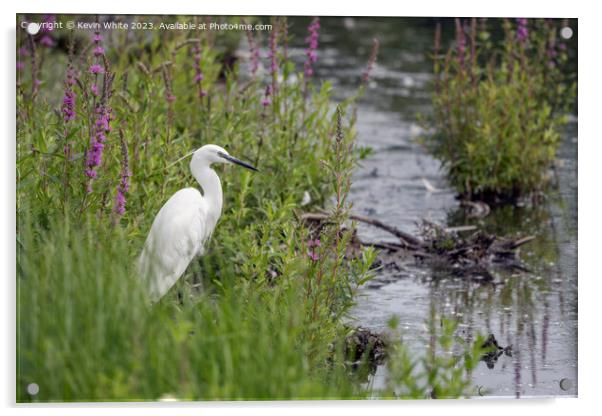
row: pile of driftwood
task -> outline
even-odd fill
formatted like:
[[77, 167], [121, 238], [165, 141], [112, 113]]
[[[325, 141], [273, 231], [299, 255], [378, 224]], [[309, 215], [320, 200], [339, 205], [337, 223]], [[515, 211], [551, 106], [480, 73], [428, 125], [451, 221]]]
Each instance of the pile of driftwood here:
[[[447, 228], [426, 220], [420, 224], [420, 236], [415, 236], [376, 219], [352, 213], [349, 220], [365, 223], [386, 231], [396, 237], [397, 242], [369, 242], [361, 241], [355, 234], [348, 252], [352, 253], [358, 250], [360, 246], [372, 246], [388, 254], [388, 259], [392, 258], [391, 254], [397, 255], [400, 260], [408, 256], [413, 256], [417, 261], [430, 263], [438, 266], [449, 267], [454, 275], [469, 277], [478, 280], [487, 281], [494, 280], [488, 270], [492, 266], [497, 266], [519, 270], [528, 271], [518, 257], [518, 248], [534, 239], [534, 235], [514, 239], [488, 234], [472, 225]], [[329, 216], [325, 211], [315, 213], [305, 213], [300, 216], [302, 220], [311, 223], [316, 233], [328, 222]]]
[[358, 327], [356, 328], [349, 328], [349, 333], [345, 340], [345, 349], [348, 360], [355, 363], [364, 358], [366, 353], [369, 361], [378, 364], [382, 364], [386, 356], [387, 341], [383, 335], [362, 327]]
[[346, 358], [345, 364], [353, 373], [357, 378], [363, 382], [367, 382], [369, 375], [373, 375], [376, 371], [378, 366], [383, 364], [387, 356], [387, 349], [389, 345], [387, 338], [384, 334], [374, 332], [366, 328], [360, 327], [355, 328], [350, 328], [344, 343]]

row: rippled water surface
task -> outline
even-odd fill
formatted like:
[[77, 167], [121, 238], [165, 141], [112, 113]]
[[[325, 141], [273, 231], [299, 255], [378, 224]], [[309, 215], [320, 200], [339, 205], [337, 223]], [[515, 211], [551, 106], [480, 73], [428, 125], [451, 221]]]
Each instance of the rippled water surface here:
[[[366, 95], [359, 106], [357, 130], [359, 143], [374, 150], [355, 173], [351, 196], [355, 212], [372, 216], [407, 231], [416, 232], [416, 223], [423, 218], [449, 225], [474, 224], [501, 235], [536, 235], [536, 240], [522, 248], [521, 255], [531, 273], [513, 273], [500, 270], [494, 271], [494, 284], [479, 284], [466, 281], [409, 261], [398, 271], [383, 271], [373, 280], [360, 289], [352, 315], [356, 324], [378, 331], [387, 331], [387, 322], [393, 314], [399, 318], [405, 344], [418, 354], [423, 354], [428, 343], [427, 319], [431, 316], [457, 317], [460, 321], [460, 332], [470, 338], [478, 334], [494, 334], [502, 346], [513, 345], [512, 356], [503, 355], [494, 363], [481, 362], [472, 376], [474, 386], [483, 386], [481, 391], [493, 396], [549, 396], [577, 394], [577, 132], [576, 120], [569, 126], [559, 153], [556, 173], [560, 189], [540, 208], [508, 207], [495, 210], [483, 220], [465, 218], [436, 161], [415, 142], [422, 132], [415, 114], [429, 112], [431, 68], [428, 58], [434, 27], [433, 20], [417, 18], [331, 18], [322, 20], [317, 77], [333, 83], [339, 96], [346, 96], [356, 88], [370, 52], [372, 37], [378, 37], [381, 44], [379, 59]], [[367, 241], [395, 241], [390, 235], [378, 229], [360, 224], [360, 239]], [[294, 35], [302, 39], [307, 19], [292, 19]], [[387, 370], [382, 365], [371, 380], [376, 387], [383, 384]], [[428, 192], [424, 184], [426, 179], [437, 192]], [[303, 50], [293, 48], [291, 53], [300, 55]]]

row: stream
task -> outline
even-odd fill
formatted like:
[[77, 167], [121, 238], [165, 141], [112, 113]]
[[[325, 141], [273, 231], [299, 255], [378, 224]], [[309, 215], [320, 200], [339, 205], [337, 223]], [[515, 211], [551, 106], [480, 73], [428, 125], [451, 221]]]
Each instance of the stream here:
[[[358, 145], [372, 147], [373, 153], [361, 163], [354, 176], [350, 198], [356, 213], [375, 217], [408, 232], [416, 233], [418, 224], [422, 218], [448, 225], [476, 225], [490, 232], [505, 236], [534, 235], [537, 239], [521, 248], [520, 255], [530, 272], [522, 273], [493, 270], [494, 284], [474, 283], [408, 260], [399, 270], [378, 272], [375, 278], [359, 289], [355, 306], [350, 315], [352, 324], [378, 332], [389, 331], [387, 324], [392, 315], [398, 317], [404, 345], [417, 356], [423, 356], [429, 344], [428, 319], [456, 318], [459, 323], [458, 331], [468, 339], [493, 334], [502, 346], [512, 345], [512, 356], [503, 355], [494, 363], [481, 362], [471, 375], [471, 382], [481, 394], [490, 397], [577, 396], [577, 117], [569, 123], [559, 154], [556, 169], [558, 187], [539, 207], [509, 206], [495, 209], [484, 219], [466, 218], [436, 161], [416, 141], [423, 132], [417, 120], [417, 113], [429, 114], [430, 105], [431, 64], [428, 55], [432, 45], [434, 21], [426, 18], [322, 18], [319, 53], [315, 76], [330, 81], [341, 98], [354, 93], [369, 56], [373, 37], [380, 39], [380, 53], [366, 93], [359, 104], [357, 125]], [[290, 18], [296, 41], [291, 46], [292, 54], [302, 58], [302, 43], [308, 18]], [[379, 229], [359, 223], [359, 235], [362, 241], [395, 241], [394, 237]], [[384, 385], [387, 377], [386, 365], [380, 365], [370, 381], [375, 389]]]

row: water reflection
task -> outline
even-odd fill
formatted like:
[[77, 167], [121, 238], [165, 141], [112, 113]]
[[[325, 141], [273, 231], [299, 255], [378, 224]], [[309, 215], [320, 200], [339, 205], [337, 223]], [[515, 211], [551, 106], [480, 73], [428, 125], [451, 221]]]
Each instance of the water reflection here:
[[[572, 276], [563, 276], [555, 219], [546, 206], [533, 207], [505, 207], [493, 210], [488, 217], [477, 221], [468, 219], [462, 210], [452, 211], [448, 216], [447, 224], [454, 226], [471, 224], [476, 225], [488, 232], [516, 236], [533, 235], [537, 238], [521, 249], [521, 258], [529, 272], [498, 267], [491, 269], [492, 281], [484, 283], [462, 278], [455, 278], [448, 268], [432, 267], [432, 273], [422, 277], [419, 282], [428, 286], [428, 295], [437, 311], [437, 315], [456, 319], [461, 322], [462, 334], [468, 340], [473, 339], [475, 331], [485, 335], [492, 334], [499, 340], [501, 345], [511, 347], [512, 354], [500, 355], [486, 362], [486, 367], [492, 371], [501, 366], [500, 373], [508, 372], [507, 366], [512, 365], [514, 393], [517, 397], [537, 389], [539, 369], [548, 367], [549, 332], [551, 321], [561, 326], [571, 319], [565, 313], [564, 291], [557, 286]], [[479, 384], [487, 385], [487, 372], [483, 370], [476, 378]], [[553, 317], [551, 304], [557, 308]], [[568, 343], [574, 343], [575, 338], [569, 338]]]
[[[541, 206], [504, 207], [496, 209], [483, 219], [468, 218], [458, 205], [437, 163], [415, 141], [422, 132], [415, 114], [430, 112], [430, 92], [431, 66], [428, 56], [432, 43], [435, 18], [323, 18], [316, 77], [332, 82], [340, 98], [354, 93], [369, 55], [373, 37], [378, 37], [382, 46], [369, 88], [359, 107], [357, 130], [359, 144], [372, 147], [374, 152], [356, 172], [350, 196], [358, 213], [373, 216], [407, 231], [416, 231], [416, 224], [422, 217], [451, 226], [472, 224], [483, 228], [486, 232], [512, 237], [533, 235], [537, 238], [521, 248], [520, 257], [529, 272], [513, 269], [491, 268], [491, 281], [485, 283], [457, 277], [448, 269], [406, 262], [398, 268], [385, 268], [376, 279], [361, 289], [353, 314], [358, 324], [377, 331], [386, 331], [390, 315], [398, 315], [406, 346], [422, 356], [432, 339], [429, 329], [443, 317], [457, 318], [459, 335], [468, 340], [475, 339], [477, 334], [493, 334], [502, 347], [512, 346], [511, 354], [503, 354], [490, 361], [481, 362], [471, 376], [475, 385], [495, 396], [576, 395], [577, 288], [576, 123], [570, 125], [558, 155], [559, 163], [555, 171], [558, 188]], [[296, 40], [291, 43], [291, 56], [303, 59], [303, 40], [309, 19], [293, 18], [291, 32]], [[359, 231], [362, 241], [386, 241], [392, 237], [379, 230], [361, 224]], [[386, 377], [384, 367], [379, 367], [373, 379], [374, 387], [382, 386]], [[425, 190], [423, 178], [441, 191], [435, 193]], [[447, 27], [445, 20], [443, 39], [450, 39]]]

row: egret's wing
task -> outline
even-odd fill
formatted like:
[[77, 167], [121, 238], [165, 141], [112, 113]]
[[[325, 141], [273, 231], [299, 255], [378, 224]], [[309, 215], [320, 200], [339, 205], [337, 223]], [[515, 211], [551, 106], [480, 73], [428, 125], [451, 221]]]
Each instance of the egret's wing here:
[[200, 252], [206, 239], [207, 229], [206, 225], [207, 209], [206, 203], [199, 191], [193, 188], [186, 188], [173, 195], [160, 210], [153, 223], [148, 237], [139, 260], [139, 274], [148, 281], [151, 298], [155, 300], [159, 299], [168, 291], [184, 272], [194, 256]]

